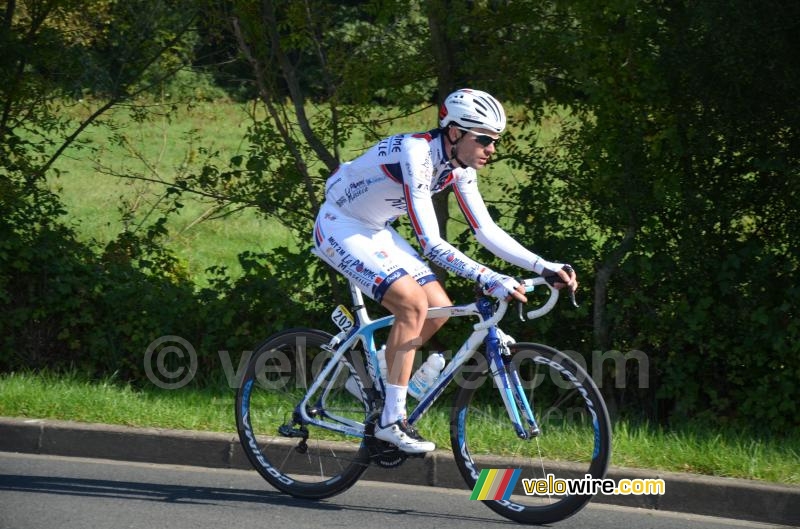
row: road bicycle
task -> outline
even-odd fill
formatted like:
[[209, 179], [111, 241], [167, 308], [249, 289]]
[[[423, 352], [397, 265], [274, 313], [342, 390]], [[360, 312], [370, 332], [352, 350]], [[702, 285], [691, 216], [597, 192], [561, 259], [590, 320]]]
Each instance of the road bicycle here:
[[[254, 351], [238, 389], [235, 406], [238, 434], [247, 457], [263, 478], [276, 488], [295, 497], [320, 499], [344, 492], [358, 480], [370, 465], [393, 470], [412, 456], [373, 436], [383, 403], [384, 383], [377, 356], [375, 332], [392, 326], [394, 316], [371, 320], [359, 290], [351, 284], [352, 312], [340, 304], [331, 314], [340, 331], [335, 335], [316, 329], [293, 329], [273, 335]], [[608, 413], [600, 391], [581, 365], [582, 361], [543, 344], [517, 342], [497, 326], [509, 307], [508, 301], [495, 301], [479, 292], [477, 300], [471, 304], [429, 308], [427, 318], [477, 317], [478, 321], [469, 337], [447, 363], [438, 378], [413, 407], [410, 400], [408, 422], [412, 426], [424, 417], [451, 382], [457, 381], [449, 421], [450, 444], [456, 464], [469, 489], [474, 489], [483, 469], [521, 469], [520, 477], [533, 479], [604, 478], [611, 452], [611, 428]], [[484, 503], [500, 515], [523, 524], [551, 523], [569, 517], [585, 506], [592, 496], [575, 494], [527, 495], [523, 478], [513, 488], [501, 496], [502, 491], [490, 491]], [[555, 277], [521, 280], [527, 293], [541, 285], [549, 288], [549, 297], [537, 308], [526, 313], [529, 321], [545, 315], [556, 305], [560, 291], [552, 286]], [[431, 415], [445, 413], [438, 406]]]

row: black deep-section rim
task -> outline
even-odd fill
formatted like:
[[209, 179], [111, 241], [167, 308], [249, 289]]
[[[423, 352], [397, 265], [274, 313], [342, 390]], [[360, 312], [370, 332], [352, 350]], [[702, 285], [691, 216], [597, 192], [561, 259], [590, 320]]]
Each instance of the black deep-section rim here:
[[354, 456], [346, 462], [346, 467], [343, 472], [327, 480], [314, 483], [306, 483], [291, 477], [280, 470], [277, 462], [269, 460], [255, 441], [256, 435], [249, 420], [252, 391], [257, 384], [255, 371], [260, 356], [281, 347], [296, 343], [296, 338], [303, 336], [308, 344], [318, 347], [329, 342], [332, 337], [329, 333], [314, 329], [301, 328], [287, 330], [272, 336], [260, 345], [253, 354], [237, 391], [235, 410], [237, 429], [241, 445], [250, 462], [263, 478], [277, 489], [293, 496], [310, 499], [321, 499], [341, 493], [351, 487], [361, 476], [369, 464], [368, 452], [363, 441]]
[[[555, 362], [575, 375], [588, 396], [597, 414], [597, 424], [592, 429], [596, 435], [594, 446], [598, 448], [598, 454], [588, 464], [587, 471], [594, 478], [599, 479], [605, 477], [611, 454], [611, 427], [607, 409], [599, 390], [584, 369], [563, 353], [545, 345], [530, 343], [518, 343], [510, 346], [512, 355], [525, 351], [530, 351], [536, 356], [541, 356]], [[533, 525], [550, 523], [562, 520], [577, 513], [591, 500], [592, 496], [569, 496], [562, 500], [548, 505], [525, 505], [518, 501], [483, 501], [487, 506], [502, 516], [520, 523]], [[478, 481], [469, 467], [477, 470], [479, 467], [474, 461], [468, 447], [469, 443], [465, 429], [469, 406], [477, 388], [464, 384], [456, 393], [451, 418], [451, 443], [456, 463], [470, 491]], [[464, 376], [465, 381], [472, 382], [488, 373], [473, 370]], [[464, 432], [463, 447], [460, 437], [459, 431]], [[506, 415], [505, 420], [511, 429], [511, 424]]]

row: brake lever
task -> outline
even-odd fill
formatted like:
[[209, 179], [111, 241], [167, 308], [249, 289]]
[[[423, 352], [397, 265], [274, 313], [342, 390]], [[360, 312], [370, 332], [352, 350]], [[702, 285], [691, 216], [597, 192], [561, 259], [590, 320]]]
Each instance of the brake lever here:
[[576, 300], [575, 292], [571, 289], [570, 290], [570, 301], [574, 308], [578, 308], [580, 307]]
[[[555, 286], [555, 282], [564, 283], [560, 279], [560, 275], [553, 273], [548, 275], [544, 276], [546, 281], [552, 286]], [[579, 308], [580, 306], [576, 300], [575, 292], [571, 288], [569, 293], [570, 297], [570, 301], [574, 308]], [[568, 272], [568, 273], [573, 270], [570, 265], [566, 265], [562, 268]]]
[[[570, 300], [574, 308], [579, 308], [579, 304], [577, 303], [574, 290], [570, 289]], [[569, 275], [572, 272], [574, 272], [574, 268], [570, 265], [569, 264], [565, 264], [563, 268]]]

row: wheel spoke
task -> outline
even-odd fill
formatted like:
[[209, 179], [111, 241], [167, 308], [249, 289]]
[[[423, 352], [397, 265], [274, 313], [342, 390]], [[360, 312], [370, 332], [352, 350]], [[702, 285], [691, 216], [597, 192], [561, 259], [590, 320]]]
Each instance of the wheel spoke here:
[[[302, 425], [293, 412], [305, 396], [307, 389], [330, 359], [331, 353], [321, 347], [331, 340], [330, 335], [317, 331], [297, 331], [277, 335], [264, 344], [252, 357], [237, 397], [237, 424], [242, 444], [251, 462], [264, 478], [279, 489], [297, 496], [320, 498], [342, 492], [355, 482], [369, 463], [366, 451], [352, 441], [355, 437], [310, 423]], [[344, 380], [352, 371], [348, 368], [333, 371], [317, 393], [311, 396], [308, 414], [316, 421], [333, 424], [339, 422], [351, 427], [365, 424], [368, 413], [365, 406], [344, 388]], [[270, 439], [267, 443], [259, 442], [258, 452], [251, 452], [249, 439], [257, 437]], [[340, 450], [334, 443], [347, 441]], [[280, 427], [283, 435], [274, 436]], [[328, 412], [337, 417], [327, 417]]]
[[[596, 478], [603, 477], [610, 455], [610, 428], [607, 412], [600, 393], [579, 365], [569, 361], [562, 353], [546, 347], [533, 344], [514, 344], [512, 352], [521, 359], [520, 372], [533, 375], [531, 389], [525, 392], [540, 428], [537, 437], [522, 439], [518, 437], [512, 427], [499, 392], [482, 390], [474, 385], [465, 385], [457, 393], [453, 411], [451, 433], [454, 455], [460, 470], [470, 486], [474, 486], [480, 471], [493, 468], [521, 468], [523, 472], [520, 478], [545, 479], [552, 473], [555, 479], [582, 478], [587, 474]], [[509, 519], [524, 523], [543, 524], [558, 521], [581, 509], [590, 498], [547, 493], [533, 496], [526, 496], [520, 479], [512, 492], [513, 505], [487, 500], [486, 505]], [[504, 456], [500, 459], [480, 456], [481, 447], [489, 446], [493, 456]], [[584, 420], [592, 412], [597, 413], [597, 433], [593, 422]], [[598, 452], [595, 458], [595, 438], [599, 439]], [[458, 445], [462, 438], [465, 446]]]

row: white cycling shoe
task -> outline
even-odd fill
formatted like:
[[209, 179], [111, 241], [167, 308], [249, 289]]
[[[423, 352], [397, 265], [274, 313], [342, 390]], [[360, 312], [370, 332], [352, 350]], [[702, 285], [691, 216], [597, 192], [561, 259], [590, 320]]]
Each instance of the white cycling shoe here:
[[384, 427], [377, 423], [374, 435], [376, 438], [392, 444], [398, 447], [401, 451], [414, 454], [425, 453], [435, 450], [435, 444], [424, 439], [413, 427], [409, 425], [405, 419], [402, 419]]

